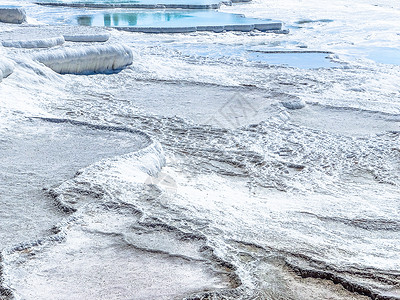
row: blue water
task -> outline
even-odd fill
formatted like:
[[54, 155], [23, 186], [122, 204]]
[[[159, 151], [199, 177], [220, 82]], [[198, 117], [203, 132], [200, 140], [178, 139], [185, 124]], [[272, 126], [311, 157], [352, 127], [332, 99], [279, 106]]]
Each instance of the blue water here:
[[326, 68], [337, 67], [338, 65], [334, 63], [329, 59], [328, 54], [324, 53], [264, 53], [250, 52], [247, 57], [249, 61], [257, 61], [264, 62], [270, 65], [279, 65], [283, 66], [294, 67], [302, 69], [307, 69]]
[[207, 26], [220, 26], [227, 25], [250, 24], [261, 24], [268, 23], [272, 20], [264, 19], [245, 18], [243, 15], [223, 13], [215, 11], [203, 10], [181, 10], [143, 11], [135, 10], [137, 11], [128, 10], [130, 11], [116, 12], [101, 12], [90, 14], [75, 16], [71, 22], [77, 25], [96, 26], [119, 27], [184, 27]]
[[[271, 45], [264, 45], [264, 50], [258, 52], [254, 51], [247, 46], [234, 45], [236, 46], [219, 44], [217, 45], [193, 44], [189, 46], [185, 44], [170, 45], [184, 55], [188, 56], [209, 58], [218, 60], [221, 59], [233, 59], [269, 65], [275, 65], [305, 69], [330, 68], [335, 67], [339, 67], [339, 65], [331, 60], [328, 53], [308, 52], [300, 50], [292, 49], [296, 53], [291, 53], [287, 51], [282, 51], [280, 43], [271, 43]], [[286, 43], [290, 45], [294, 43]]]
[[368, 53], [367, 58], [371, 59], [379, 63], [400, 65], [400, 49], [394, 48], [383, 47], [371, 49]]

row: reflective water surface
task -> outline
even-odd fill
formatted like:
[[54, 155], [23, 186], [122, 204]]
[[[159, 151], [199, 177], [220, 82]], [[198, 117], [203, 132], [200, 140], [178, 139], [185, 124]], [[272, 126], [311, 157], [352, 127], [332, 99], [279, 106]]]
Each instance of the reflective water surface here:
[[134, 11], [129, 11], [113, 12], [107, 11], [90, 14], [80, 15], [73, 17], [72, 23], [77, 25], [94, 26], [121, 27], [182, 27], [205, 26], [233, 25], [244, 24], [267, 23], [271, 21], [267, 19], [261, 19], [245, 18], [243, 15], [222, 13], [217, 11], [199, 10], [194, 11], [190, 10], [181, 10], [143, 11], [138, 10]]

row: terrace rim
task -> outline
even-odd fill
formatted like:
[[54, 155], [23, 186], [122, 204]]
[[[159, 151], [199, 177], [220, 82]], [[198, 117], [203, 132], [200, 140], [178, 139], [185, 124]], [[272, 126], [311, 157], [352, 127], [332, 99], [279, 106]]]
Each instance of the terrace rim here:
[[61, 6], [65, 7], [86, 8], [126, 8], [149, 9], [219, 9], [222, 4], [230, 6], [234, 3], [247, 3], [253, 0], [225, 0], [219, 2], [203, 4], [176, 4], [160, 3], [156, 4], [136, 3], [92, 3], [74, 2], [70, 3], [62, 2], [45, 2], [40, 1], [34, 2], [34, 4], [48, 6]]

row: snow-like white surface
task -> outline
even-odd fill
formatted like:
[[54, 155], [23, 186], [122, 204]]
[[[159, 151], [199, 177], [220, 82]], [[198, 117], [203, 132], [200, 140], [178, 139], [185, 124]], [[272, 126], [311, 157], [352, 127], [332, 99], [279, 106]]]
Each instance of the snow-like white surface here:
[[384, 47], [388, 47], [400, 52], [400, 29], [399, 25], [400, 11], [399, 1], [385, 0], [363, 0], [353, 1], [339, 0], [322, 2], [317, 0], [304, 1], [300, 0], [272, 0], [268, 1], [262, 0], [254, 0], [248, 4], [239, 6], [222, 6], [221, 11], [233, 13], [242, 13], [249, 17], [255, 18], [266, 17], [283, 21], [290, 30], [290, 34], [285, 39], [294, 45], [298, 43], [313, 49], [329, 50], [338, 54], [349, 55], [352, 59], [368, 57], [371, 51]]
[[284, 98], [281, 102], [284, 107], [288, 109], [300, 109], [305, 107], [306, 105], [305, 101], [302, 99], [296, 96], [292, 96], [288, 95], [286, 97], [282, 97]]
[[19, 26], [15, 28], [14, 25], [10, 25], [2, 31], [0, 29], [0, 42], [4, 47], [23, 48], [47, 48], [56, 46], [61, 45], [65, 42], [64, 38], [61, 33], [54, 31], [48, 31], [44, 28], [39, 28], [41, 27], [27, 25]]
[[66, 41], [75, 42], [105, 42], [110, 38], [110, 34], [108, 33], [102, 33], [104, 34], [98, 33], [100, 34], [66, 34], [65, 33], [64, 38]]
[[13, 72], [15, 65], [13, 61], [9, 59], [2, 57], [0, 57], [0, 81], [1, 83], [2, 79], [8, 76]]
[[26, 14], [24, 9], [22, 8], [12, 6], [6, 7], [8, 6], [0, 6], [0, 22], [20, 24], [26, 21]]
[[273, 22], [266, 24], [247, 24], [225, 25], [211, 25], [197, 26], [167, 27], [169, 26], [163, 27], [114, 27], [120, 30], [129, 31], [133, 32], [154, 33], [186, 33], [206, 31], [215, 32], [231, 31], [240, 32], [248, 32], [256, 30], [280, 33], [282, 28], [282, 23], [278, 22]]
[[[175, 285], [162, 286], [178, 273], [174, 270], [159, 277], [146, 275], [159, 270], [158, 260], [148, 260], [149, 271], [140, 279], [131, 259], [135, 255], [126, 251], [126, 243], [142, 247], [146, 241], [150, 249], [185, 254], [185, 248], [168, 250], [174, 245], [183, 245], [164, 238], [156, 226], [155, 235], [144, 235], [140, 227], [133, 227], [129, 214], [110, 205], [109, 222], [103, 221], [101, 210], [86, 206], [91, 200], [102, 205], [104, 199], [143, 211], [146, 217], [186, 232], [202, 232], [217, 255], [235, 265], [242, 284], [243, 295], [230, 298], [307, 299], [364, 299], [327, 280], [306, 279], [286, 272], [285, 261], [304, 268], [312, 267], [343, 276], [355, 285], [370, 289], [379, 297], [391, 292], [398, 299], [399, 241], [399, 184], [400, 66], [392, 63], [386, 55], [379, 58], [389, 60], [386, 64], [368, 59], [368, 51], [376, 46], [398, 49], [400, 38], [398, 23], [400, 6], [393, 1], [367, 0], [321, 2], [317, 0], [254, 0], [248, 4], [222, 8], [224, 11], [244, 13], [249, 17], [283, 19], [291, 31], [287, 36], [261, 33], [210, 33], [153, 35], [111, 31], [111, 43], [122, 42], [134, 47], [134, 65], [123, 72], [91, 76], [59, 75], [42, 64], [22, 59], [25, 54], [45, 55], [49, 50], [3, 49], [16, 63], [15, 72], [0, 84], [0, 146], [6, 149], [16, 135], [22, 140], [38, 130], [38, 126], [27, 121], [30, 116], [51, 113], [58, 117], [78, 119], [97, 124], [126, 126], [147, 132], [164, 145], [170, 160], [161, 172], [173, 180], [175, 191], [171, 196], [165, 191], [170, 185], [147, 177], [157, 161], [149, 157], [139, 171], [136, 157], [125, 156], [97, 163], [85, 169], [67, 186], [64, 193], [75, 206], [91, 229], [102, 230], [101, 234], [89, 235], [86, 226], [80, 231], [78, 222], [72, 221], [73, 228], [66, 230], [66, 243], [50, 245], [44, 251], [27, 249], [4, 257], [4, 281], [14, 288], [15, 294], [35, 298], [61, 299], [64, 292], [88, 298], [93, 286], [105, 278], [103, 298], [119, 293], [133, 295], [143, 278], [149, 278], [157, 288], [144, 295], [152, 298]], [[15, 203], [0, 196], [4, 209], [0, 213], [0, 225], [9, 245], [38, 239], [27, 220], [37, 219], [26, 206], [31, 200], [31, 193], [12, 194]], [[304, 69], [270, 65], [267, 55], [255, 51], [310, 49], [333, 52], [339, 67], [323, 69]], [[35, 153], [25, 165], [12, 159], [9, 170], [16, 171], [15, 175], [0, 167], [0, 175], [13, 183], [20, 173], [38, 175], [31, 166], [44, 164]], [[46, 21], [46, 14], [59, 13], [63, 18], [77, 10], [35, 6], [26, 8], [30, 15], [40, 21]], [[295, 102], [291, 95], [308, 102], [304, 109], [292, 110], [285, 108]], [[58, 55], [57, 66], [78, 64]], [[84, 137], [76, 156], [89, 153]], [[108, 253], [95, 247], [114, 242]], [[9, 187], [1, 179], [0, 190], [9, 193]], [[71, 26], [72, 35], [84, 32], [80, 28]], [[190, 285], [200, 280], [197, 275], [184, 283]], [[102, 193], [104, 197], [94, 201], [89, 195]], [[95, 266], [104, 271], [91, 278]], [[37, 31], [62, 30], [41, 26]], [[140, 183], [150, 181], [154, 186], [141, 187]], [[42, 144], [32, 139], [32, 145], [42, 148]], [[72, 274], [86, 274], [82, 281]], [[0, 29], [14, 27], [9, 24], [0, 24]], [[52, 219], [54, 211], [42, 213]], [[39, 225], [47, 232], [50, 226]], [[53, 164], [44, 171], [55, 170]], [[65, 47], [79, 46], [68, 42]], [[60, 151], [54, 146], [47, 151]], [[7, 160], [7, 155], [0, 155], [0, 159]], [[299, 254], [306, 255], [303, 262]]]
[[117, 45], [106, 45], [68, 48], [64, 49], [44, 51], [33, 55], [33, 59], [44, 64], [56, 72], [63, 74], [70, 73], [74, 74], [98, 72], [103, 72], [109, 70], [117, 70], [131, 64], [133, 60], [132, 50], [124, 45], [121, 44]]
[[9, 40], [3, 41], [1, 42], [4, 47], [25, 48], [48, 48], [60, 45], [62, 45], [65, 41], [63, 36], [59, 36], [57, 37], [49, 38], [37, 39], [33, 39], [13, 40]]
[[44, 1], [40, 0], [34, 2], [37, 4], [43, 5], [75, 7], [96, 8], [123, 8], [134, 9], [132, 8], [141, 9], [162, 9], [166, 8], [173, 9], [216, 9], [220, 8], [222, 4], [229, 5], [233, 3], [249, 2], [251, 0], [236, 0], [232, 1], [228, 0], [221, 1], [217, 0], [198, 1], [166, 0], [159, 0], [155, 1], [151, 0], [129, 1], [56, 1]]
[[66, 41], [91, 43], [89, 42], [106, 42], [110, 37], [110, 33], [100, 28], [83, 26], [57, 26], [35, 25], [28, 24], [22, 27], [14, 28], [13, 25], [5, 25], [3, 30], [0, 30], [0, 44], [2, 43], [6, 47], [29, 48], [45, 48], [57, 46], [62, 44]]

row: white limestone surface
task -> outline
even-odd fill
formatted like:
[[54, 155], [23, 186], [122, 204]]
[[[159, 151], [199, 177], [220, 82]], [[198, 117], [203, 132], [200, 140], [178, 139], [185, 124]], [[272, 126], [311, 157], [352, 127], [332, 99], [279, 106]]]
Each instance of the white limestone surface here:
[[26, 13], [24, 9], [16, 6], [0, 6], [0, 22], [9, 23], [20, 24], [26, 21]]
[[47, 48], [54, 47], [60, 45], [62, 45], [65, 41], [64, 37], [62, 36], [56, 36], [58, 37], [54, 37], [38, 39], [34, 38], [35, 39], [18, 39], [6, 40], [1, 42], [4, 47], [23, 48]]
[[1, 83], [2, 79], [8, 76], [13, 72], [15, 65], [13, 61], [9, 59], [2, 56], [0, 56], [0, 81]]
[[108, 33], [100, 33], [96, 34], [95, 33], [91, 34], [66, 34], [63, 36], [65, 40], [65, 41], [76, 42], [106, 42], [110, 38], [110, 34]]
[[301, 109], [305, 107], [306, 106], [306, 102], [302, 99], [296, 96], [292, 95], [287, 95], [285, 96], [284, 96], [282, 101], [281, 102], [284, 107], [288, 109], [294, 110], [295, 109]]
[[48, 48], [57, 46], [62, 45], [65, 41], [63, 36], [59, 32], [46, 30], [49, 28], [42, 26], [32, 26], [27, 24], [22, 26], [14, 27], [16, 25], [11, 25], [11, 27], [5, 27], [0, 33], [0, 42], [4, 47], [21, 48]]
[[73, 26], [59, 26], [35, 25], [25, 24], [27, 25], [20, 26], [16, 28], [12, 27], [4, 27], [4, 29], [0, 31], [0, 42], [4, 47], [23, 48], [48, 48], [58, 46], [64, 44], [65, 41], [74, 42], [90, 43], [95, 42], [106, 42], [110, 37], [110, 33], [107, 31], [100, 28], [93, 27]]
[[121, 44], [114, 45], [106, 44], [108, 45], [74, 47], [55, 50], [47, 50], [33, 55], [33, 59], [42, 63], [56, 72], [63, 74], [69, 73], [76, 74], [95, 73], [121, 69], [126, 66], [131, 64], [133, 60], [133, 54], [130, 48]]

